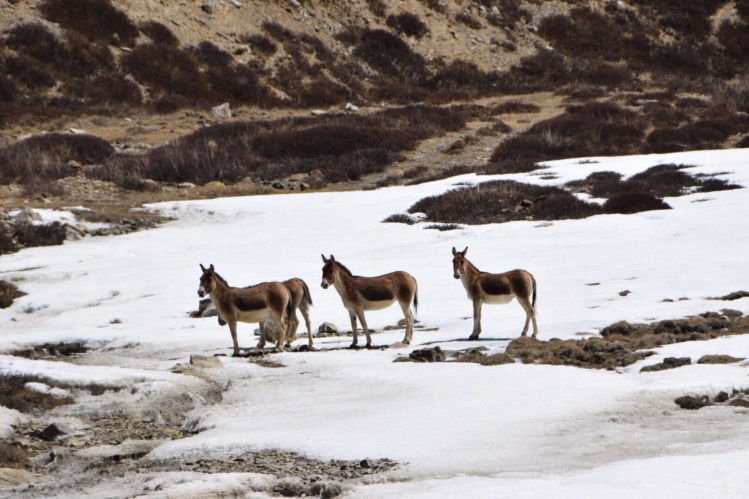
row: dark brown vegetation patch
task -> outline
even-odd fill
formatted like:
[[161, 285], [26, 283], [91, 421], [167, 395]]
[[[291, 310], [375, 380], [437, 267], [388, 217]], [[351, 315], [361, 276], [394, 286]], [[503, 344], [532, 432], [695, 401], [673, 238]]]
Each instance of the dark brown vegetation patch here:
[[132, 46], [139, 32], [137, 26], [130, 20], [126, 14], [113, 6], [110, 0], [45, 0], [41, 6], [41, 12], [47, 20], [57, 23], [64, 28], [73, 30], [93, 40], [104, 40], [111, 44], [118, 45]]
[[506, 353], [500, 353], [488, 355], [477, 349], [470, 349], [464, 352], [459, 352], [455, 358], [455, 362], [476, 363], [485, 366], [493, 366], [516, 363], [512, 356], [511, 356]]
[[0, 309], [8, 308], [13, 302], [16, 299], [26, 295], [23, 291], [19, 290], [17, 286], [10, 282], [4, 280], [0, 280]]
[[21, 446], [4, 442], [0, 442], [0, 468], [24, 469], [28, 459], [30, 457], [28, 451]]
[[401, 223], [409, 225], [417, 224], [418, 220], [411, 216], [406, 214], [395, 214], [389, 216], [382, 221], [384, 223]]
[[414, 149], [420, 140], [461, 129], [466, 125], [462, 113], [449, 108], [426, 106], [409, 106], [365, 115], [342, 114], [316, 118], [294, 118], [262, 122], [235, 122], [202, 129], [166, 145], [151, 150], [143, 156], [122, 155], [112, 158], [96, 173], [100, 178], [112, 181], [124, 187], [141, 185], [136, 179], [148, 179], [166, 182], [190, 182], [202, 184], [215, 180], [232, 183], [250, 175], [267, 180], [274, 180], [296, 174], [320, 175], [327, 182], [338, 182], [358, 179], [367, 174], [385, 171], [385, 167], [401, 157], [400, 152]]
[[543, 187], [511, 181], [493, 181], [479, 184], [475, 186], [454, 189], [440, 195], [432, 196], [422, 199], [409, 208], [408, 213], [425, 212], [429, 221], [447, 223], [481, 224], [490, 223], [500, 223], [521, 220], [551, 220], [578, 219], [602, 213], [601, 206], [584, 202], [567, 191], [554, 187]]
[[387, 17], [386, 24], [397, 32], [406, 36], [413, 37], [419, 39], [423, 38], [429, 31], [427, 25], [416, 14], [407, 12], [395, 15], [394, 13]]
[[687, 395], [677, 398], [674, 402], [681, 408], [687, 410], [698, 410], [707, 406], [721, 406], [749, 408], [749, 389], [733, 389], [731, 394], [725, 391], [721, 391], [713, 397], [709, 395], [703, 395], [699, 396]]
[[704, 355], [696, 362], [699, 364], [730, 364], [739, 362], [745, 360], [744, 358], [739, 358], [733, 357], [729, 355]]
[[20, 373], [6, 372], [0, 372], [0, 405], [12, 409], [25, 413], [33, 413], [52, 409], [61, 405], [67, 405], [73, 403], [73, 399], [69, 398], [57, 398], [49, 394], [40, 393], [26, 389], [25, 384], [29, 382], [39, 382], [43, 380], [35, 376]]
[[534, 338], [520, 337], [510, 342], [506, 350], [506, 354], [513, 358], [518, 358], [525, 364], [565, 365], [586, 368], [613, 370], [618, 367], [622, 367], [632, 364], [653, 354], [653, 352], [635, 352], [621, 343], [599, 338], [592, 338], [584, 340], [563, 340], [553, 339], [547, 342], [543, 342]]
[[641, 373], [646, 372], [656, 372], [660, 371], [673, 369], [687, 365], [691, 365], [691, 358], [687, 357], [679, 358], [672, 357], [668, 357], [663, 360], [663, 362], [643, 367], [640, 371]]
[[739, 299], [749, 297], [749, 292], [745, 291], [737, 291], [728, 294], [721, 297], [715, 298], [711, 298], [709, 299], [717, 300], [730, 301]]

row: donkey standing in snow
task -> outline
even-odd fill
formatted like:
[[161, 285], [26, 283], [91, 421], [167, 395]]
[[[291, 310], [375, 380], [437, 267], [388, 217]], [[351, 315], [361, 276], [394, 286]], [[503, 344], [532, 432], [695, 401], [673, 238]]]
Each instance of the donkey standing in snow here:
[[459, 253], [453, 246], [452, 250], [453, 258], [454, 279], [460, 279], [467, 292], [468, 298], [473, 302], [474, 320], [473, 332], [468, 340], [477, 340], [481, 331], [481, 309], [483, 304], [506, 304], [516, 297], [526, 313], [526, 322], [521, 335], [525, 336], [528, 331], [530, 321], [532, 320], [534, 331], [532, 337], [536, 338], [538, 331], [535, 306], [537, 288], [535, 278], [527, 271], [518, 269], [499, 274], [493, 274], [479, 271], [472, 263], [465, 258], [468, 248]]
[[207, 269], [201, 264], [202, 274], [198, 291], [200, 297], [208, 294], [221, 317], [228, 322], [234, 346], [233, 356], [239, 356], [239, 351], [236, 328], [238, 322], [259, 323], [261, 335], [257, 348], [263, 348], [266, 342], [265, 333], [265, 321], [272, 316], [281, 329], [276, 347], [279, 352], [284, 351], [284, 344], [287, 327], [285, 315], [290, 315], [292, 311], [292, 304], [290, 292], [282, 283], [274, 282], [263, 283], [246, 288], [238, 288], [230, 287], [226, 281], [216, 273], [213, 264]]
[[328, 260], [323, 254], [322, 259], [325, 265], [322, 270], [322, 288], [326, 289], [332, 284], [341, 297], [344, 307], [349, 311], [353, 335], [352, 349], [358, 344], [357, 327], [357, 316], [361, 324], [367, 339], [366, 347], [371, 348], [371, 338], [364, 314], [365, 310], [381, 310], [390, 306], [397, 301], [401, 308], [407, 322], [406, 331], [403, 343], [409, 344], [413, 336], [414, 316], [410, 309], [412, 301], [416, 311], [418, 307], [418, 289], [416, 280], [406, 272], [399, 271], [376, 277], [367, 277], [355, 276], [342, 264], [336, 261], [332, 254]]

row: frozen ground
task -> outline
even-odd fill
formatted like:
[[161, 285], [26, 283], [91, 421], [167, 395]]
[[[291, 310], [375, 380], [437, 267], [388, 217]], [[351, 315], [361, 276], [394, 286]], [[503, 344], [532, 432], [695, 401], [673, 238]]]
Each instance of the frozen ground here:
[[[409, 464], [347, 490], [350, 497], [541, 497], [643, 497], [658, 494], [674, 497], [744, 497], [749, 491], [749, 476], [742, 465], [749, 459], [749, 410], [714, 406], [697, 411], [682, 411], [672, 402], [677, 396], [749, 387], [748, 362], [729, 365], [693, 365], [669, 371], [639, 374], [639, 368], [671, 356], [691, 356], [694, 362], [705, 353], [749, 357], [749, 338], [737, 337], [661, 347], [656, 355], [618, 372], [519, 364], [489, 367], [467, 364], [393, 364], [393, 358], [425, 345], [454, 349], [469, 347], [471, 306], [460, 283], [452, 278], [451, 247], [469, 247], [468, 257], [479, 269], [497, 272], [523, 267], [537, 277], [540, 339], [579, 337], [619, 320], [652, 321], [729, 308], [749, 313], [749, 298], [727, 302], [706, 299], [749, 288], [748, 241], [749, 188], [666, 199], [674, 209], [543, 224], [539, 221], [477, 226], [446, 232], [423, 230], [423, 225], [381, 224], [385, 216], [404, 211], [423, 196], [442, 192], [459, 182], [480, 182], [491, 178], [468, 175], [428, 184], [361, 192], [234, 198], [156, 205], [152, 208], [179, 219], [158, 229], [116, 237], [84, 239], [61, 247], [29, 249], [0, 259], [0, 278], [22, 277], [18, 287], [29, 293], [0, 314], [0, 352], [42, 342], [84, 340], [94, 347], [89, 366], [0, 356], [0, 369], [39, 373], [68, 382], [148, 385], [153, 390], [191, 390], [199, 380], [166, 371], [192, 354], [231, 353], [231, 336], [212, 319], [192, 319], [186, 314], [197, 307], [198, 264], [211, 265], [234, 286], [301, 276], [313, 290], [313, 326], [328, 320], [347, 330], [349, 319], [334, 289], [321, 290], [321, 253], [333, 254], [356, 274], [373, 275], [405, 269], [419, 280], [420, 324], [438, 331], [417, 331], [410, 349], [285, 353], [271, 357], [287, 368], [267, 369], [242, 359], [222, 358], [229, 387], [220, 404], [199, 406], [190, 413], [203, 431], [192, 437], [169, 442], [153, 449], [147, 460], [234, 456], [248, 450], [279, 448], [321, 459], [389, 458]], [[545, 180], [535, 173], [501, 177], [554, 186], [609, 169], [630, 175], [664, 162], [697, 165], [691, 173], [724, 173], [721, 177], [749, 187], [749, 154], [743, 149], [549, 163], [557, 179]], [[520, 332], [525, 317], [520, 305], [485, 306], [481, 344], [499, 352]], [[158, 492], [178, 494], [226, 490], [258, 480], [257, 476], [200, 477], [187, 473]], [[378, 330], [402, 318], [399, 309], [368, 313], [369, 326]], [[241, 347], [254, 346], [253, 325], [238, 325]], [[374, 335], [374, 344], [391, 344], [403, 338], [402, 330]], [[350, 337], [316, 339], [317, 347], [348, 346]], [[14, 415], [0, 411], [0, 434], [7, 429]], [[118, 497], [111, 491], [95, 490], [91, 497]]]

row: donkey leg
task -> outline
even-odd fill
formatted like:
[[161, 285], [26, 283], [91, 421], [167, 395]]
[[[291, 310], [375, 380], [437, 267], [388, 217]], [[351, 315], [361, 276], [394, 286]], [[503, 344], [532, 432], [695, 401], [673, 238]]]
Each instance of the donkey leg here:
[[284, 352], [286, 348], [284, 348], [286, 332], [291, 325], [291, 324], [284, 319], [283, 315], [279, 315], [275, 318], [279, 326], [279, 335], [278, 340], [276, 346], [277, 351]]
[[359, 312], [357, 309], [357, 315], [362, 325], [363, 330], [367, 340], [366, 345], [367, 349], [371, 347], [371, 338], [365, 318], [364, 311], [362, 308]]
[[477, 300], [473, 302], [474, 314], [474, 326], [473, 331], [468, 340], [477, 340], [481, 332], [481, 316], [482, 302]]
[[264, 348], [266, 343], [266, 325], [265, 321], [260, 321], [259, 324], [260, 335], [260, 339], [258, 343], [257, 348]]
[[230, 330], [231, 335], [233, 342], [233, 356], [236, 357], [240, 354], [238, 345], [237, 332], [237, 324], [236, 320], [229, 320], [228, 323]]
[[309, 314], [309, 310], [305, 307], [300, 307], [300, 309], [304, 318], [308, 333], [308, 343], [311, 348], [313, 346], [313, 342], [311, 326], [311, 322]]
[[412, 313], [410, 309], [410, 305], [401, 303], [400, 304], [406, 320], [406, 331], [403, 343], [408, 345], [411, 341], [413, 336], [414, 318]]
[[526, 313], [526, 319], [523, 331], [522, 330], [521, 336], [526, 336], [528, 331], [530, 322], [533, 321], [534, 331], [532, 337], [536, 337], [538, 330], [537, 326], [535, 310], [530, 302], [527, 298], [520, 298], [519, 296], [518, 300], [521, 305]]
[[355, 313], [350, 311], [349, 313], [350, 317], [351, 324], [353, 337], [353, 341], [350, 347], [352, 348], [356, 347], [358, 342], [357, 323], [357, 318]]

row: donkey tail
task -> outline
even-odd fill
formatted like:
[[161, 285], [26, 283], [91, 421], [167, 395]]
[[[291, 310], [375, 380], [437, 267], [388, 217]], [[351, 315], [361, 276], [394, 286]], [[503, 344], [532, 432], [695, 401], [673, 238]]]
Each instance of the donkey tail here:
[[416, 316], [418, 313], [418, 285], [416, 281], [415, 282], [415, 289], [414, 294], [413, 303], [415, 314]]
[[531, 275], [532, 282], [533, 286], [532, 301], [532, 306], [535, 311], [536, 307], [537, 287], [536, 281], [534, 277]]
[[310, 292], [308, 287], [306, 283], [304, 281], [303, 284], [303, 296], [302, 300], [308, 302], [306, 303], [310, 306], [314, 305], [313, 304]]

